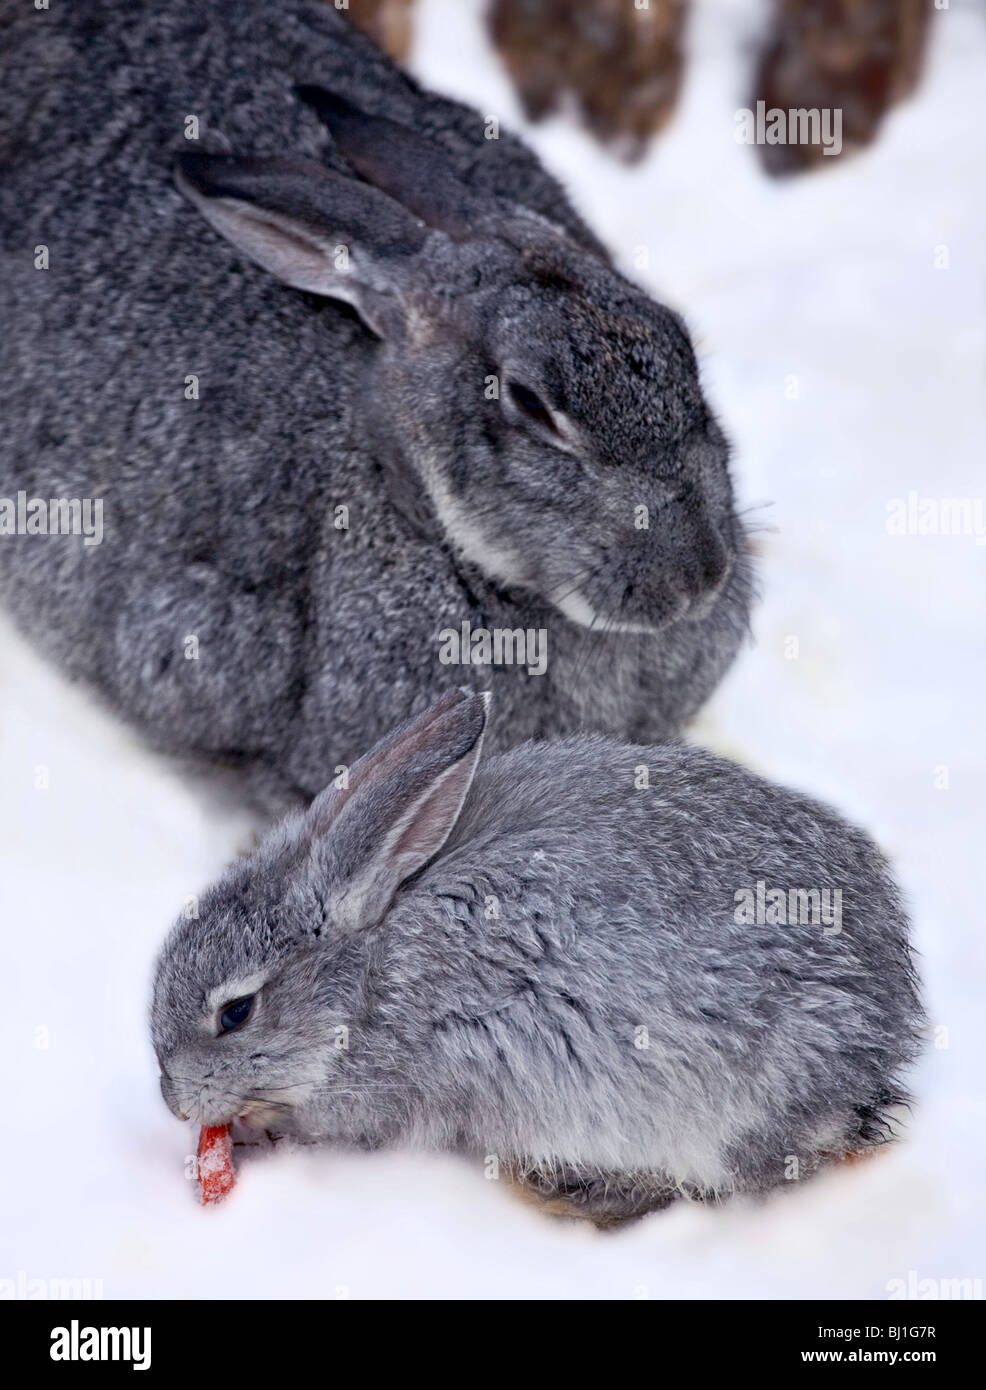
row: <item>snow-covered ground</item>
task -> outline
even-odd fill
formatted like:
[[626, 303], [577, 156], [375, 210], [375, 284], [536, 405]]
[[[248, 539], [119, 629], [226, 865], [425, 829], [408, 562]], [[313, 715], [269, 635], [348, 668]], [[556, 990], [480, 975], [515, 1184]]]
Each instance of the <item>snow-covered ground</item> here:
[[[282, 1152], [244, 1166], [234, 1198], [212, 1211], [196, 1207], [182, 1167], [193, 1141], [160, 1102], [146, 1022], [150, 965], [174, 912], [250, 840], [250, 817], [182, 779], [49, 669], [4, 625], [0, 631], [0, 884], [4, 1000], [0, 1018], [7, 1137], [0, 1151], [0, 1277], [101, 1279], [105, 1296], [518, 1297], [589, 1298], [887, 1296], [895, 1279], [985, 1279], [984, 1206], [983, 990], [986, 931], [982, 907], [986, 548], [970, 536], [888, 535], [888, 505], [907, 496], [983, 498], [986, 222], [984, 208], [986, 25], [975, 3], [935, 12], [930, 71], [917, 97], [890, 117], [878, 147], [844, 165], [792, 183], [768, 183], [752, 151], [733, 142], [733, 111], [744, 104], [758, 4], [702, 0], [693, 18], [688, 83], [675, 125], [642, 165], [627, 171], [562, 119], [529, 132], [533, 142], [619, 257], [634, 272], [685, 313], [699, 342], [708, 388], [735, 443], [738, 492], [765, 525], [756, 639], [694, 728], [694, 737], [775, 777], [824, 796], [870, 828], [894, 860], [911, 904], [934, 1031], [917, 1083], [920, 1100], [904, 1144], [758, 1206], [738, 1201], [718, 1211], [682, 1203], [615, 1236], [546, 1219], [466, 1162], [450, 1157]], [[482, 34], [479, 0], [421, 0], [414, 68], [430, 83], [523, 127], [513, 92]]]

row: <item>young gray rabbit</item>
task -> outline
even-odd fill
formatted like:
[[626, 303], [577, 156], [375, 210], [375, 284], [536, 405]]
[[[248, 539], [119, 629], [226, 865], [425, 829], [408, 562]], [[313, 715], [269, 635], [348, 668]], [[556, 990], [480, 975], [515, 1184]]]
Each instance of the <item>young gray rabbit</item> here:
[[[475, 111], [423, 91], [327, 5], [308, 0], [149, 4], [102, 0], [45, 11], [0, 0], [0, 207], [5, 407], [0, 425], [0, 596], [24, 630], [166, 750], [242, 766], [279, 795], [309, 797], [391, 725], [462, 681], [455, 644], [478, 658], [477, 684], [497, 691], [491, 745], [584, 729], [649, 740], [670, 735], [697, 709], [728, 667], [746, 631], [751, 586], [746, 537], [735, 513], [724, 438], [701, 394], [694, 355], [681, 321], [621, 276], [531, 151]], [[16, 496], [100, 503], [102, 536], [14, 534]], [[500, 665], [483, 645], [501, 633]]]
[[827, 808], [687, 745], [628, 747], [597, 736], [523, 745], [479, 764], [488, 697], [457, 690], [393, 733], [352, 768], [346, 785], [332, 786], [272, 831], [251, 859], [239, 862], [200, 901], [199, 918], [176, 925], [157, 964], [151, 1025], [165, 1099], [176, 1114], [212, 1126], [237, 1119], [309, 1140], [445, 1148], [489, 1156], [550, 1204], [605, 1225], [662, 1206], [682, 1192], [705, 1199], [771, 1188], [812, 1172], [823, 1159], [875, 1146], [890, 1135], [891, 1106], [905, 1099], [899, 1077], [914, 1055], [921, 1014], [901, 902], [877, 848]]

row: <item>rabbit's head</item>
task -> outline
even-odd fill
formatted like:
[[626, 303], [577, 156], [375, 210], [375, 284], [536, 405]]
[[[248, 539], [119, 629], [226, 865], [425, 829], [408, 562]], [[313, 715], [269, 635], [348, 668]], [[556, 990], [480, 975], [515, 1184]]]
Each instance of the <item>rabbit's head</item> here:
[[616, 630], [655, 631], [671, 621], [705, 615], [728, 579], [741, 538], [728, 475], [726, 442], [702, 396], [693, 349], [680, 319], [619, 275], [602, 257], [532, 210], [474, 191], [451, 173], [442, 148], [399, 124], [366, 114], [315, 88], [301, 93], [320, 112], [354, 177], [307, 159], [259, 160], [195, 154], [179, 160], [178, 184], [212, 224], [241, 250], [293, 286], [349, 302], [382, 342], [366, 387], [364, 415], [378, 445], [421, 481], [451, 545], [497, 585], [531, 591], [581, 625]]
[[307, 812], [282, 821], [249, 859], [236, 863], [201, 900], [196, 916], [182, 916], [166, 943], [157, 965], [152, 1006], [152, 1039], [161, 1070], [162, 1094], [175, 1115], [211, 1125], [239, 1120], [313, 1138], [345, 1130], [345, 1118], [333, 1124], [332, 1080], [342, 1052], [348, 1052], [351, 1032], [361, 1065], [372, 1066], [373, 1029], [363, 1026], [372, 1012], [367, 967], [369, 941], [401, 886], [442, 848], [457, 818], [476, 769], [487, 719], [487, 696], [454, 690], [424, 713], [394, 731], [318, 797]]

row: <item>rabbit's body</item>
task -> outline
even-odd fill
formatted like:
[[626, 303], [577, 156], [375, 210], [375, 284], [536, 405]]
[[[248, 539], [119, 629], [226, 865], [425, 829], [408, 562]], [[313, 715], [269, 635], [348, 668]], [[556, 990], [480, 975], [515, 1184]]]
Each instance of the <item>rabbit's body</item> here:
[[[514, 749], [481, 765], [455, 830], [438, 858], [396, 901], [369, 950], [368, 1013], [393, 1022], [391, 1065], [371, 1078], [411, 1081], [424, 1095], [415, 1138], [433, 1146], [448, 1136], [449, 1116], [485, 1153], [556, 1160], [598, 1171], [656, 1170], [709, 1191], [784, 1181], [784, 1156], [796, 1154], [806, 1167], [820, 1155], [863, 1148], [874, 1136], [868, 1117], [885, 1107], [894, 1088], [893, 1066], [910, 1045], [914, 1001], [903, 913], [871, 842], [820, 805], [694, 748], [630, 747], [584, 738]], [[778, 889], [843, 888], [842, 930], [827, 936], [824, 924], [737, 924], [737, 891]], [[650, 789], [633, 788], [641, 766], [649, 769]], [[357, 1085], [362, 1062], [355, 1048], [350, 1057]]]
[[[0, 122], [5, 407], [0, 425], [0, 497], [102, 499], [102, 543], [85, 545], [80, 537], [0, 534], [0, 595], [25, 630], [168, 751], [242, 763], [263, 783], [309, 796], [387, 727], [463, 677], [438, 657], [443, 629], [547, 631], [546, 673], [496, 664], [468, 673], [497, 691], [494, 745], [584, 728], [649, 739], [671, 733], [700, 705], [730, 662], [746, 630], [750, 583], [741, 529], [733, 514], [723, 441], [699, 394], [690, 347], [673, 317], [622, 280], [537, 159], [511, 136], [485, 141], [480, 114], [421, 91], [325, 4], [147, 5], [95, 0], [76, 11], [4, 4]], [[320, 207], [372, 195], [367, 225], [378, 227], [381, 207], [405, 218], [396, 232], [420, 249], [423, 221], [357, 179], [293, 84], [311, 79], [430, 138], [478, 221], [508, 198], [523, 226], [475, 247], [433, 230], [418, 258], [430, 266], [422, 310], [417, 281], [399, 279], [401, 341], [383, 344], [347, 306], [279, 284], [211, 233], [173, 186], [175, 155], [202, 150], [319, 161], [327, 185]], [[566, 453], [544, 419], [522, 420], [483, 389], [548, 313], [553, 367], [569, 394], [549, 425], [564, 428]], [[610, 437], [592, 440], [590, 476], [571, 456], [568, 428], [611, 415]], [[488, 305], [467, 331], [457, 321], [483, 277], [492, 279]], [[617, 356], [596, 300], [630, 316]], [[508, 265], [540, 258], [532, 301]], [[422, 327], [437, 304], [445, 314], [423, 359]], [[579, 403], [581, 370], [611, 397]], [[189, 172], [186, 190], [213, 220], [211, 204]], [[376, 324], [376, 282], [357, 312]], [[651, 531], [634, 530], [637, 504], [651, 507]], [[198, 142], [184, 139], [187, 116], [202, 123]], [[35, 269], [35, 247], [48, 247], [49, 269]], [[312, 183], [310, 162], [288, 193]], [[580, 331], [602, 336], [582, 348]]]
[[[524, 745], [481, 765], [445, 843], [422, 870], [410, 870], [378, 922], [363, 890], [354, 893], [354, 844], [382, 844], [426, 782], [412, 780], [440, 739], [447, 750], [430, 765], [439, 779], [468, 741], [469, 698], [444, 716], [438, 739], [420, 725], [398, 740], [409, 770], [406, 800], [396, 791], [399, 775], [378, 751], [356, 766], [347, 817], [328, 792], [203, 899], [201, 921], [177, 928], [159, 966], [154, 1013], [155, 1040], [172, 1106], [208, 1124], [246, 1113], [305, 1138], [457, 1149], [495, 1157], [536, 1189], [604, 1222], [664, 1204], [678, 1191], [711, 1197], [778, 1186], [832, 1157], [879, 1143], [911, 1057], [920, 1016], [902, 906], [879, 853], [865, 836], [813, 801], [691, 747], [626, 747], [598, 737]], [[190, 1043], [186, 1013], [255, 987], [264, 1004], [240, 1035]], [[802, 914], [816, 920], [758, 920], [758, 884], [768, 893], [816, 892], [839, 912]]]

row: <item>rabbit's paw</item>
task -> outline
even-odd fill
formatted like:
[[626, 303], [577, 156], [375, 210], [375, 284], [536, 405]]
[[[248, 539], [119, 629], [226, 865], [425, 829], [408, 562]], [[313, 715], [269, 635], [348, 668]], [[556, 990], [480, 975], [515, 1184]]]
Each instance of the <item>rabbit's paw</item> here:
[[666, 1208], [681, 1194], [665, 1175], [657, 1173], [594, 1173], [566, 1167], [547, 1169], [542, 1167], [526, 1168], [518, 1166], [512, 1170], [511, 1177], [520, 1195], [534, 1202], [550, 1214], [567, 1218], [589, 1220], [600, 1230], [614, 1229], [654, 1211]]

